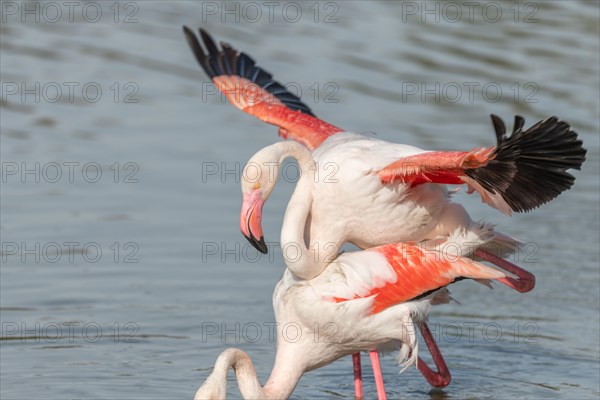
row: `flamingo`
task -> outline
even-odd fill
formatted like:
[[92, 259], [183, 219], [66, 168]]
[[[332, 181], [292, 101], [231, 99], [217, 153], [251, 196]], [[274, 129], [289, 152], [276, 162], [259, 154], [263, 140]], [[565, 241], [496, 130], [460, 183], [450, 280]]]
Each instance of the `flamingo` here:
[[[506, 129], [501, 119], [492, 115], [498, 146], [485, 149], [475, 149], [469, 152], [432, 152], [405, 145], [400, 145], [345, 131], [314, 116], [308, 106], [278, 83], [247, 54], [238, 52], [225, 42], [219, 49], [206, 30], [200, 29], [200, 34], [208, 53], [204, 52], [197, 38], [189, 28], [184, 27], [185, 36], [200, 65], [234, 106], [268, 123], [279, 126], [279, 134], [303, 144], [314, 153], [320, 178], [316, 181], [311, 209], [305, 224], [301, 224], [310, 243], [298, 248], [303, 254], [292, 259], [284, 252], [286, 264], [296, 277], [309, 280], [319, 275], [338, 254], [343, 242], [350, 242], [363, 249], [379, 245], [410, 240], [419, 241], [447, 235], [458, 228], [477, 231], [477, 227], [462, 206], [451, 202], [448, 191], [443, 184], [467, 184], [470, 192], [477, 191], [486, 203], [506, 214], [529, 211], [553, 199], [573, 185], [574, 177], [566, 172], [569, 168], [579, 169], [587, 153], [568, 124], [554, 117], [541, 121], [524, 131], [524, 120], [517, 115], [511, 136], [506, 138]], [[254, 185], [245, 191], [240, 223], [241, 232], [261, 252], [267, 252], [261, 225], [262, 207], [273, 187]], [[522, 292], [532, 289], [535, 281], [532, 275], [483, 249], [477, 249], [476, 255], [517, 275], [519, 280], [508, 278], [512, 287]], [[519, 242], [498, 232], [489, 246], [503, 256], [514, 250]], [[443, 386], [449, 382], [449, 376], [441, 381], [435, 381], [440, 377], [424, 374], [431, 384]], [[332, 166], [343, 173], [334, 175], [335, 185], [328, 178]], [[359, 358], [354, 355], [355, 375], [360, 372]], [[282, 231], [282, 243], [291, 243], [287, 239]], [[371, 359], [377, 364], [376, 353], [371, 352]], [[281, 153], [281, 159], [288, 155]]]
[[[272, 372], [265, 386], [261, 386], [250, 358], [244, 351], [232, 348], [225, 350], [217, 359], [212, 372], [195, 394], [195, 399], [222, 399], [226, 397], [227, 374], [230, 368], [234, 368], [242, 396], [246, 399], [284, 399], [290, 396], [303, 373], [329, 364], [342, 357], [375, 348], [390, 350], [399, 348], [398, 361], [403, 369], [418, 363], [418, 344], [414, 328], [424, 324], [432, 305], [446, 303], [451, 299], [446, 286], [459, 279], [504, 280], [508, 278], [504, 273], [466, 257], [472, 249], [493, 239], [493, 230], [484, 225], [479, 225], [480, 231], [457, 229], [447, 240], [459, 245], [451, 248], [452, 257], [411, 243], [390, 244], [339, 255], [323, 273], [311, 280], [298, 279], [288, 267], [274, 290], [273, 302], [277, 326], [277, 351]], [[302, 186], [298, 185], [294, 194], [299, 203], [304, 195]], [[295, 210], [289, 206], [285, 218], [292, 218]], [[385, 396], [378, 385], [378, 399], [383, 400]]]
[[[183, 27], [186, 38], [199, 64], [234, 106], [268, 123], [277, 125], [281, 136], [295, 140], [311, 150], [317, 169], [312, 207], [306, 225], [311, 241], [308, 247], [314, 254], [293, 260], [286, 258], [286, 264], [297, 277], [308, 280], [318, 276], [337, 255], [342, 244], [348, 242], [364, 249], [384, 244], [423, 240], [447, 236], [458, 227], [469, 229], [476, 226], [462, 206], [451, 202], [446, 184], [467, 185], [469, 192], [477, 191], [484, 202], [506, 214], [529, 211], [553, 199], [573, 185], [575, 177], [565, 171], [581, 168], [586, 152], [576, 134], [567, 123], [554, 117], [541, 121], [524, 131], [524, 118], [516, 116], [512, 134], [507, 137], [505, 125], [499, 117], [492, 115], [497, 141], [496, 146], [465, 151], [426, 151], [413, 146], [392, 143], [365, 135], [345, 131], [314, 116], [309, 107], [274, 79], [249, 56], [221, 41], [221, 50], [205, 30], [198, 30], [208, 53], [204, 52], [196, 35], [188, 27]], [[243, 202], [241, 231], [259, 251], [266, 253], [267, 249], [260, 224], [263, 205], [271, 192], [263, 188], [253, 187], [243, 193]], [[495, 245], [503, 256], [518, 244], [507, 236], [497, 235]]]
[[[312, 154], [303, 146], [295, 142], [279, 142], [259, 150], [249, 161], [243, 171], [241, 185], [243, 193], [256, 193], [257, 188], [268, 195], [272, 192], [278, 180], [280, 163], [287, 158], [294, 158], [300, 169], [300, 177], [297, 182], [295, 191], [290, 200], [284, 217], [281, 235], [281, 246], [284, 259], [298, 261], [302, 257], [310, 256], [307, 244], [311, 241], [306, 228], [314, 201], [317, 168]], [[463, 251], [495, 264], [505, 270], [518, 276], [519, 280], [509, 277], [497, 278], [498, 281], [520, 292], [526, 292], [532, 289], [535, 283], [535, 277], [511, 263], [480, 249], [494, 243], [502, 243], [508, 240], [506, 236], [494, 230], [492, 225], [480, 222], [471, 224], [469, 231], [459, 226], [455, 231], [471, 232], [469, 237], [476, 238], [473, 243], [451, 239], [451, 237], [439, 238], [425, 242], [429, 248], [435, 248], [444, 253], [448, 244], [473, 247]], [[447, 386], [450, 382], [450, 374], [439, 349], [424, 320], [419, 324], [420, 330], [439, 371], [435, 372], [420, 359], [417, 365], [419, 370], [430, 384], [437, 387]], [[385, 393], [377, 350], [371, 350], [370, 355], [379, 394]], [[359, 354], [354, 354], [353, 358], [357, 398], [362, 398], [362, 384]], [[250, 216], [254, 209], [243, 206], [241, 217], [241, 224], [244, 226], [254, 220]], [[287, 264], [289, 270], [293, 272], [291, 265]], [[294, 274], [297, 280], [303, 280]], [[255, 171], [250, 174], [250, 169]]]

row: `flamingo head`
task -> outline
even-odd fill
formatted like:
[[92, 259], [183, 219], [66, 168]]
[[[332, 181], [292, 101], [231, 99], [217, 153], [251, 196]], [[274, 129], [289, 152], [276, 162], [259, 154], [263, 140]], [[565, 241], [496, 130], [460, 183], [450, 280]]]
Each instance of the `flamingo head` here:
[[271, 150], [272, 145], [256, 153], [246, 165], [243, 172], [241, 181], [243, 201], [240, 216], [240, 228], [242, 233], [257, 250], [267, 255], [268, 249], [264, 240], [261, 223], [263, 206], [269, 197], [273, 190], [278, 177], [279, 167], [278, 157]]
[[265, 255], [268, 251], [262, 231], [261, 221], [262, 217], [262, 208], [266, 199], [265, 200], [259, 187], [243, 193], [242, 209], [240, 215], [240, 228], [242, 233], [257, 250]]

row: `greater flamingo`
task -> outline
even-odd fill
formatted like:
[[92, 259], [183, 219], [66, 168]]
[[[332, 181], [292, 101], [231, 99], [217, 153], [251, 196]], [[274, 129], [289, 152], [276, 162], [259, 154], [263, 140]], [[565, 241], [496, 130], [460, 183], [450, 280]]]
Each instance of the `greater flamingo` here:
[[[312, 230], [308, 230], [309, 216], [313, 206], [316, 189], [316, 164], [309, 150], [296, 142], [279, 142], [259, 150], [249, 161], [243, 171], [241, 183], [244, 202], [240, 219], [242, 229], [252, 229], [254, 207], [246, 205], [246, 201], [254, 202], [255, 193], [265, 193], [265, 201], [273, 190], [278, 180], [281, 162], [287, 158], [294, 158], [300, 169], [300, 176], [296, 184], [296, 188], [289, 202], [283, 221], [280, 244], [288, 269], [293, 272], [294, 263], [301, 261], [301, 257], [311, 257], [307, 244], [312, 242], [310, 236]], [[498, 278], [499, 281], [516, 290], [523, 292], [531, 290], [535, 282], [534, 276], [510, 263], [480, 249], [498, 243], [508, 248], [505, 243], [510, 243], [511, 239], [495, 231], [490, 224], [472, 223], [468, 231], [461, 227], [456, 228], [454, 232], [464, 231], [469, 233], [469, 237], [476, 240], [472, 243], [464, 241], [457, 242], [448, 237], [437, 238], [426, 243], [430, 249], [445, 243], [459, 244], [472, 247], [462, 251], [468, 254], [472, 254], [491, 262], [518, 276], [519, 280], [509, 277]], [[450, 383], [450, 374], [439, 350], [424, 320], [419, 326], [439, 372], [434, 372], [421, 360], [417, 367], [432, 386], [443, 387]], [[384, 393], [383, 380], [380, 371], [377, 350], [372, 350], [370, 354], [379, 393]], [[353, 355], [357, 397], [360, 397], [361, 390], [360, 365], [359, 355]]]
[[[203, 51], [197, 38], [188, 28], [184, 27], [186, 37], [199, 63], [217, 86], [235, 106], [269, 123], [279, 126], [280, 135], [294, 139], [314, 150], [313, 154], [319, 163], [321, 180], [317, 183], [332, 183], [325, 179], [331, 172], [331, 166], [345, 174], [332, 177], [341, 185], [322, 186], [316, 190], [307, 228], [312, 255], [285, 261], [297, 277], [310, 279], [318, 275], [337, 254], [342, 243], [349, 241], [362, 248], [389, 243], [446, 236], [457, 227], [471, 229], [475, 226], [462, 206], [451, 203], [445, 187], [426, 183], [468, 184], [469, 190], [477, 190], [484, 201], [508, 215], [513, 211], [528, 211], [552, 199], [572, 185], [574, 178], [565, 171], [570, 168], [579, 169], [585, 158], [585, 151], [569, 125], [552, 117], [523, 132], [524, 119], [516, 117], [512, 135], [507, 139], [503, 122], [498, 117], [492, 116], [498, 143], [498, 147], [467, 152], [428, 152], [409, 146], [398, 145], [347, 132], [315, 117], [307, 106], [272, 78], [271, 74], [256, 66], [254, 60], [244, 53], [239, 53], [226, 43], [221, 43], [221, 51], [207, 32], [199, 29], [208, 54]], [[252, 192], [244, 193], [244, 207], [242, 211], [241, 230], [253, 245], [263, 252], [267, 251], [260, 224], [262, 205], [270, 192], [254, 188]], [[533, 276], [479, 248], [477, 255], [518, 275], [522, 281], [513, 281], [513, 286], [520, 291], [532, 290], [534, 282]], [[494, 249], [503, 255], [513, 250], [518, 242], [499, 234], [495, 238]]]
[[[222, 42], [220, 50], [208, 33], [200, 28], [200, 34], [209, 54], [204, 52], [197, 38], [189, 28], [184, 27], [185, 36], [200, 65], [234, 106], [266, 122], [279, 126], [279, 135], [299, 141], [313, 152], [318, 171], [308, 226], [311, 242], [308, 247], [315, 253], [309, 257], [302, 257], [296, 262], [286, 259], [287, 265], [298, 278], [313, 279], [336, 257], [342, 244], [348, 241], [363, 249], [383, 244], [424, 240], [447, 235], [458, 227], [469, 229], [474, 224], [462, 206], [451, 202], [445, 184], [466, 184], [470, 191], [478, 191], [484, 202], [505, 213], [529, 211], [553, 199], [572, 185], [575, 178], [565, 171], [571, 168], [579, 169], [585, 158], [586, 152], [576, 134], [567, 123], [552, 116], [523, 131], [524, 119], [517, 116], [511, 136], [507, 137], [505, 126], [500, 118], [492, 116], [498, 144], [494, 147], [475, 149], [469, 152], [447, 151], [426, 151], [412, 146], [396, 144], [359, 134], [347, 132], [315, 117], [307, 106], [272, 78], [271, 74], [256, 65], [253, 59]], [[259, 188], [244, 192], [244, 207], [242, 214], [251, 218], [241, 224], [242, 232], [259, 251], [267, 252], [260, 223], [262, 206], [270, 192]], [[503, 250], [509, 251], [517, 244], [508, 237], [501, 237], [496, 244]]]
[[[273, 302], [277, 325], [277, 352], [272, 372], [265, 386], [261, 386], [249, 356], [239, 349], [228, 349], [219, 355], [212, 372], [196, 393], [195, 399], [226, 399], [227, 374], [230, 368], [234, 369], [242, 396], [246, 399], [284, 399], [290, 396], [303, 373], [326, 365], [342, 357], [372, 348], [401, 349], [397, 360], [405, 368], [418, 362], [418, 344], [414, 327], [424, 323], [431, 305], [447, 302], [450, 298], [446, 286], [459, 279], [469, 278], [478, 280], [505, 279], [506, 274], [465, 257], [467, 249], [484, 243], [494, 233], [483, 226], [480, 234], [472, 235], [473, 231], [459, 230], [449, 238], [454, 243], [470, 245], [452, 247], [457, 251], [452, 258], [414, 244], [390, 244], [366, 250], [341, 254], [320, 276], [310, 280], [300, 280], [287, 268], [273, 293]], [[385, 399], [378, 386], [379, 399]]]

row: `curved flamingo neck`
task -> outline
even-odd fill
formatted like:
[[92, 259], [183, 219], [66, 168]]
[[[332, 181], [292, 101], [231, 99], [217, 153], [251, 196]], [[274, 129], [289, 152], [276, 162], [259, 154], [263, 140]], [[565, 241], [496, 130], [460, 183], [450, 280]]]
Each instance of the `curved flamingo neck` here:
[[288, 269], [297, 277], [305, 280], [309, 280], [319, 275], [327, 265], [318, 256], [318, 251], [315, 255], [310, 249], [309, 236], [307, 230], [307, 223], [312, 205], [315, 180], [317, 166], [309, 151], [304, 147], [292, 142], [282, 142], [288, 146], [283, 147], [280, 157], [280, 162], [289, 157], [295, 158], [300, 168], [300, 176], [285, 213], [280, 239], [281, 250]]
[[277, 354], [274, 368], [266, 385], [262, 387], [257, 377], [256, 371], [248, 354], [239, 349], [231, 348], [221, 353], [216, 362], [213, 371], [207, 380], [197, 391], [194, 399], [219, 398], [226, 398], [227, 374], [230, 368], [234, 369], [240, 391], [244, 399], [275, 399], [288, 398], [295, 388], [303, 372], [297, 365], [281, 359], [281, 354]]

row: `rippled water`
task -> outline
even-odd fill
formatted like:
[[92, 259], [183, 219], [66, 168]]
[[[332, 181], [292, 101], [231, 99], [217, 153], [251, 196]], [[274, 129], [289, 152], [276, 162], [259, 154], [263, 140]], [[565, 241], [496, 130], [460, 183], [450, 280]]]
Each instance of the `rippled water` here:
[[[461, 2], [333, 2], [298, 4], [234, 3], [226, 14], [221, 2], [85, 2], [70, 10], [63, 3], [2, 2], [1, 47], [2, 264], [1, 273], [1, 398], [191, 398], [222, 350], [235, 345], [249, 352], [264, 383], [276, 351], [267, 331], [272, 318], [271, 293], [284, 268], [280, 253], [258, 258], [238, 233], [239, 169], [255, 151], [276, 140], [276, 130], [240, 113], [211, 93], [182, 36], [181, 25], [204, 26], [216, 36], [248, 52], [279, 79], [298, 89], [316, 114], [330, 122], [357, 132], [375, 131], [382, 138], [432, 149], [465, 149], [494, 143], [489, 113], [499, 114], [511, 125], [513, 114], [520, 113], [531, 123], [554, 114], [569, 121], [580, 134], [588, 150], [588, 159], [572, 190], [537, 211], [508, 218], [481, 204], [477, 198], [459, 195], [474, 217], [496, 222], [499, 229], [529, 243], [516, 261], [537, 275], [537, 288], [524, 296], [498, 286], [494, 291], [464, 281], [453, 286], [453, 296], [462, 303], [436, 308], [430, 321], [454, 377], [450, 387], [433, 391], [415, 369], [400, 375], [391, 354], [382, 359], [389, 398], [597, 398], [599, 394], [599, 186], [599, 8], [597, 2], [480, 3], [471, 10]], [[303, 376], [293, 398], [353, 398], [351, 363], [349, 358]], [[277, 240], [285, 206], [294, 184], [282, 182], [266, 206], [265, 231], [267, 240]], [[376, 393], [365, 356], [366, 392], [371, 399]], [[240, 395], [232, 381], [231, 397]]]

